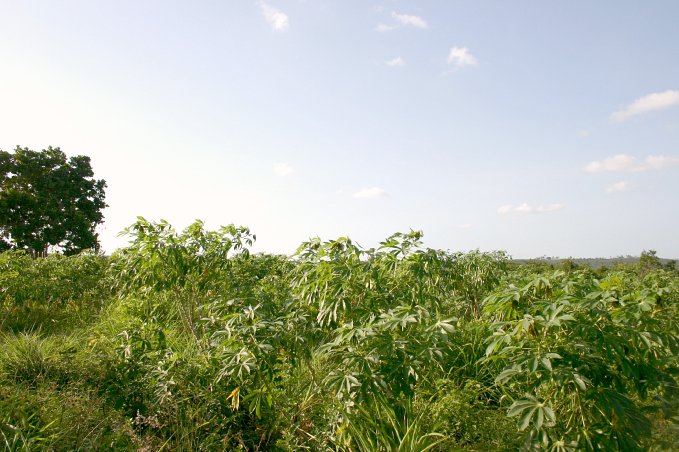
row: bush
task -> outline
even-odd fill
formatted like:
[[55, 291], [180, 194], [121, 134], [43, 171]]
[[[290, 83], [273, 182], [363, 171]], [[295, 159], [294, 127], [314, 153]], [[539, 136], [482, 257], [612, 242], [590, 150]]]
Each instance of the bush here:
[[[221, 450], [490, 450], [543, 449], [672, 450], [676, 444], [676, 421], [679, 410], [679, 336], [676, 329], [679, 301], [679, 279], [674, 271], [653, 267], [642, 273], [628, 267], [597, 273], [585, 268], [508, 267], [504, 253], [453, 253], [420, 248], [418, 232], [392, 235], [376, 249], [364, 249], [348, 239], [306, 242], [292, 259], [248, 253], [253, 237], [247, 228], [228, 227], [211, 233], [198, 221], [179, 234], [166, 223], [139, 221], [132, 227], [133, 243], [110, 260], [90, 255], [34, 261], [17, 252], [1, 255], [2, 301], [11, 318], [0, 337], [0, 414], [0, 428], [9, 447], [84, 449], [104, 447], [128, 449]], [[108, 287], [114, 280], [120, 291], [115, 299]]]
[[69, 322], [82, 320], [98, 310], [111, 296], [111, 285], [106, 275], [109, 262], [107, 257], [95, 254], [87, 253], [68, 257], [56, 254], [43, 258], [32, 259], [28, 254], [22, 251], [7, 251], [0, 254], [0, 330], [26, 331], [41, 328], [45, 330], [53, 330], [60, 326], [69, 326]]

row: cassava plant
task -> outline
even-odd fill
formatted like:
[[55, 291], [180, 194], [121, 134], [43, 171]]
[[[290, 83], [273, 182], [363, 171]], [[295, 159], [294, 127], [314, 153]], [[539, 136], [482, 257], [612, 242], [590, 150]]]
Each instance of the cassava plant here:
[[217, 231], [207, 231], [202, 221], [195, 222], [179, 233], [166, 221], [150, 222], [140, 216], [137, 221], [123, 232], [132, 238], [130, 245], [115, 253], [112, 268], [122, 295], [139, 292], [147, 296], [169, 291], [173, 293], [177, 302], [177, 308], [186, 329], [198, 340], [199, 334], [196, 328], [198, 306], [206, 302], [229, 276], [228, 272], [231, 264], [230, 258], [236, 255], [248, 256], [248, 247], [252, 245], [256, 238], [248, 228], [231, 225], [222, 227]]

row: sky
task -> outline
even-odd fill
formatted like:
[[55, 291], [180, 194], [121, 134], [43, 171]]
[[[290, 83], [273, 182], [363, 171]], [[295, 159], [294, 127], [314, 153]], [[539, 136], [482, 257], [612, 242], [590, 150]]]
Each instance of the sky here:
[[505, 250], [515, 258], [548, 256], [611, 257], [655, 249], [660, 257], [679, 258], [679, 2], [616, 0], [496, 1], [242, 0], [198, 1], [0, 0], [0, 149], [60, 147], [67, 155], [90, 155], [95, 176], [107, 181], [105, 222], [99, 229], [103, 249], [109, 253], [128, 242], [118, 233], [141, 215], [150, 220], [166, 219], [180, 229], [200, 218], [211, 228], [230, 223], [248, 226], [258, 236], [254, 251], [290, 254], [312, 236], [328, 240], [347, 235], [368, 249], [395, 232], [423, 230], [425, 246], [447, 250]]

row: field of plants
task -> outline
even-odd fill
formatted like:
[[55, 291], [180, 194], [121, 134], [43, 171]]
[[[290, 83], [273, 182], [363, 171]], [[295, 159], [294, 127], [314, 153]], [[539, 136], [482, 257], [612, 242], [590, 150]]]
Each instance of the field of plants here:
[[200, 221], [182, 231], [141, 218], [129, 228], [130, 246], [110, 256], [85, 254], [34, 259], [18, 251], [0, 253], [0, 448], [7, 450], [343, 450], [347, 451], [500, 450], [679, 450], [679, 271], [646, 252], [637, 263], [593, 270], [567, 261], [558, 265], [516, 264], [503, 252], [458, 253], [422, 248], [420, 232], [397, 233], [367, 250], [347, 238], [304, 242], [293, 257], [248, 253], [256, 237], [246, 228], [231, 226], [208, 232]]

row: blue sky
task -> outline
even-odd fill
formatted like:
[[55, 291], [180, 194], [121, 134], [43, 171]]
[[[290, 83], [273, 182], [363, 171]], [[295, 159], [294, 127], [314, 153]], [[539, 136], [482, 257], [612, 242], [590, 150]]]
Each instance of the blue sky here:
[[309, 237], [333, 238], [348, 235], [369, 248], [394, 232], [422, 228], [427, 246], [453, 250], [507, 250], [513, 257], [562, 256], [614, 256], [656, 249], [661, 256], [679, 258], [679, 4], [675, 1], [328, 1], [324, 0], [216, 1], [0, 1], [0, 148], [60, 146], [68, 155], [91, 155], [96, 176], [108, 181], [106, 222], [101, 229], [102, 246], [109, 252], [126, 242], [116, 234], [140, 215], [152, 219], [164, 218], [181, 228], [198, 217], [212, 227], [230, 223], [247, 225], [259, 236], [255, 250], [288, 253]]

